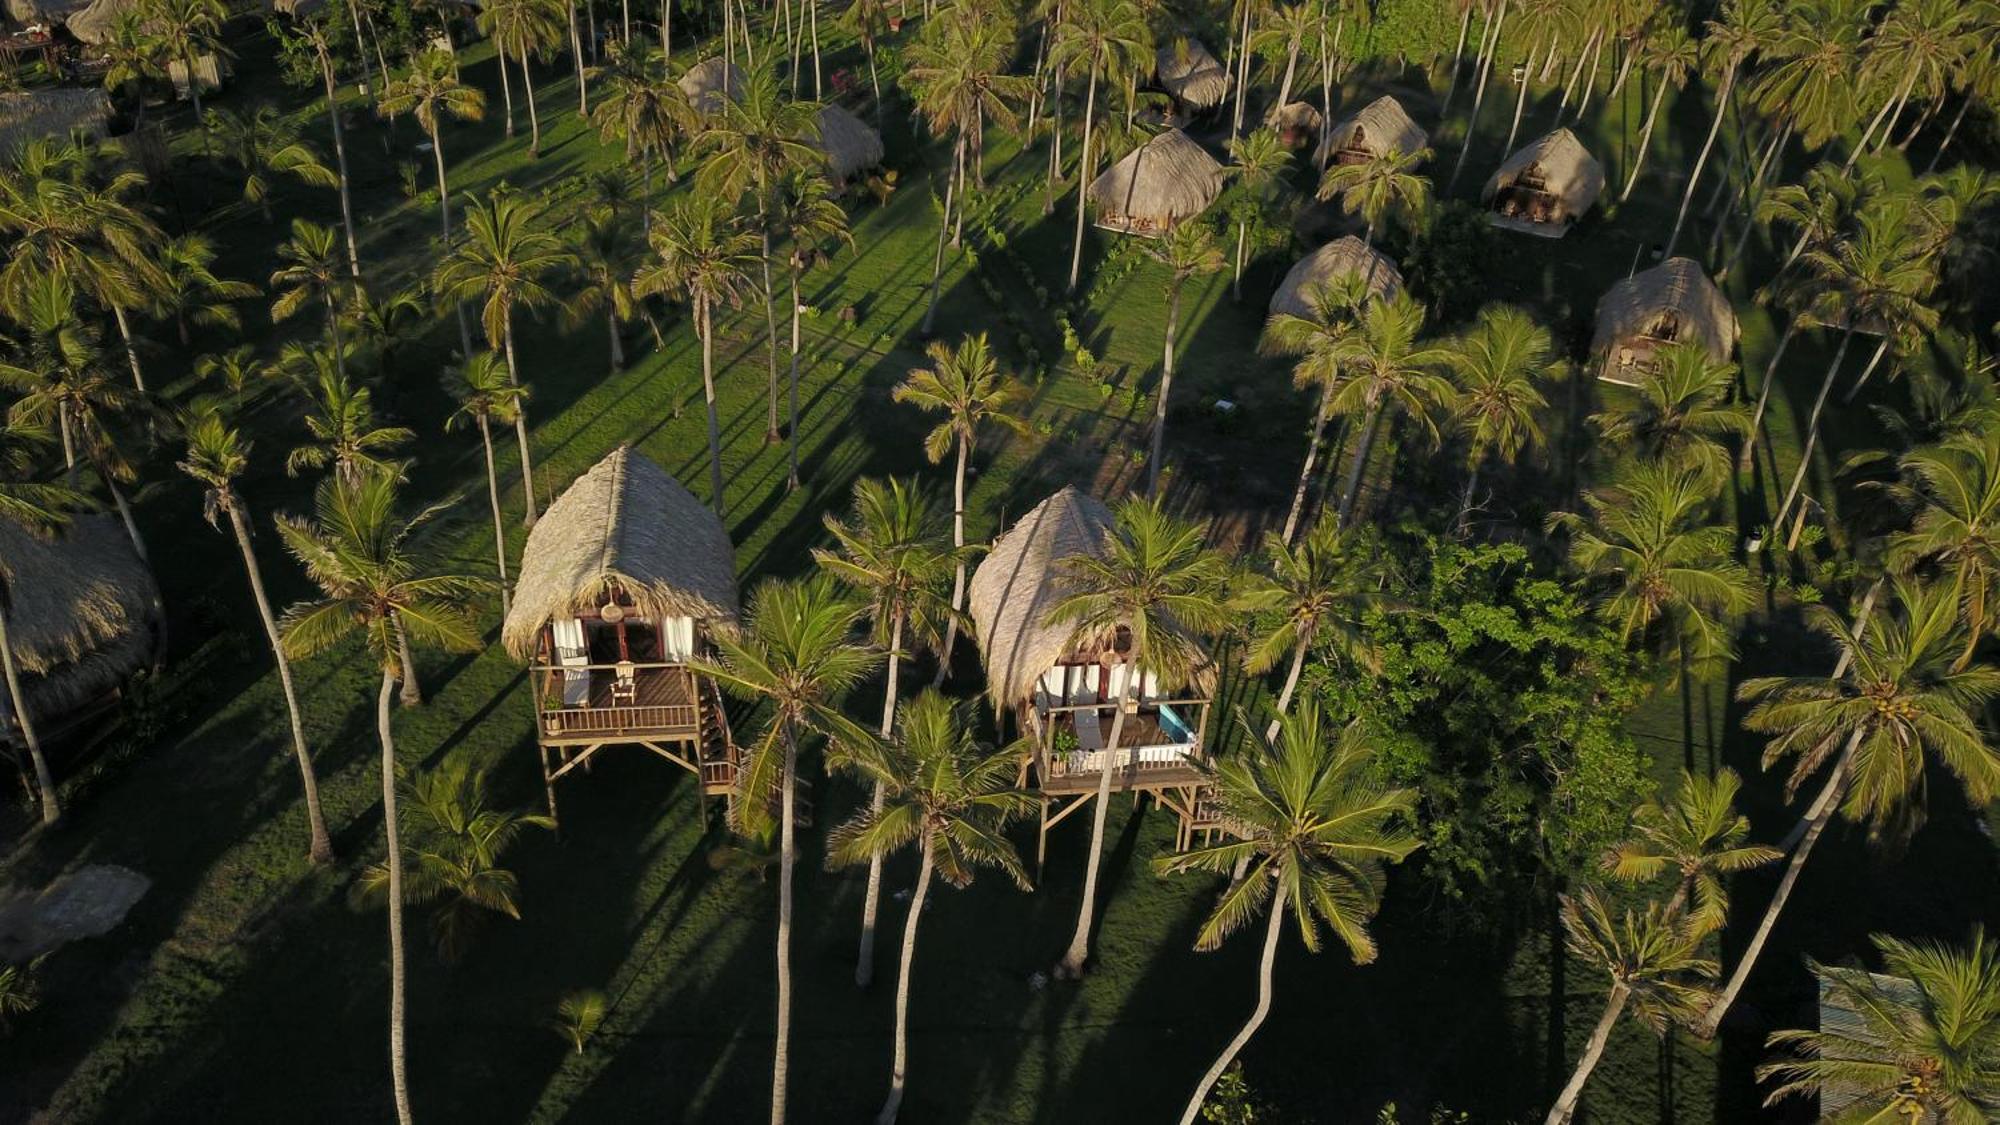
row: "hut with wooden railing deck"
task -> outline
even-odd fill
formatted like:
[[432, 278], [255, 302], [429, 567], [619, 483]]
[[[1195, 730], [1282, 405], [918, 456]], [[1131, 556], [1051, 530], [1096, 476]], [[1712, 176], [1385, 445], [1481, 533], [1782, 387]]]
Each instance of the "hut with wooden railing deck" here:
[[1540, 138], [1508, 157], [1483, 187], [1482, 194], [1492, 225], [1544, 237], [1560, 238], [1594, 206], [1606, 183], [1603, 167], [1566, 127]]
[[1616, 282], [1598, 303], [1592, 349], [1601, 380], [1631, 386], [1638, 385], [1655, 371], [1658, 351], [1677, 343], [1696, 342], [1717, 363], [1728, 359], [1738, 335], [1738, 322], [1728, 299], [1693, 259], [1676, 257]]
[[1334, 125], [1315, 154], [1315, 163], [1322, 167], [1330, 163], [1338, 165], [1358, 164], [1394, 152], [1409, 154], [1428, 148], [1428, 135], [1409, 115], [1396, 98], [1385, 94]]
[[576, 480], [543, 514], [529, 536], [501, 641], [513, 656], [528, 663], [537, 740], [551, 817], [556, 814], [555, 783], [611, 745], [640, 746], [698, 775], [706, 794], [727, 796], [733, 789], [739, 759], [717, 685], [692, 666], [717, 632], [734, 630], [739, 607], [732, 547], [720, 520], [665, 470], [627, 447], [620, 447]]
[[1098, 228], [1149, 237], [1161, 236], [1182, 222], [1203, 212], [1221, 193], [1225, 170], [1200, 146], [1178, 129], [1170, 128], [1147, 140], [1098, 176], [1089, 186], [1088, 195]]
[[[1052, 623], [1048, 616], [1068, 593], [1063, 581], [1065, 560], [1101, 552], [1113, 526], [1113, 515], [1101, 502], [1067, 486], [1028, 512], [996, 540], [972, 577], [968, 608], [996, 710], [1013, 717], [1035, 746], [1031, 757], [1022, 764], [1022, 783], [1042, 797], [1037, 857], [1040, 864], [1049, 829], [1088, 805], [1098, 790], [1100, 770], [1112, 770], [1111, 791], [1150, 795], [1179, 819], [1178, 843], [1185, 848], [1197, 829], [1198, 804], [1207, 779], [1194, 763], [1201, 761], [1215, 678], [1212, 666], [1202, 667], [1184, 689], [1165, 691], [1152, 671], [1128, 663], [1129, 639], [1121, 629], [1115, 639], [1094, 646], [1071, 626]], [[1128, 709], [1117, 746], [1107, 745], [1117, 706]]]

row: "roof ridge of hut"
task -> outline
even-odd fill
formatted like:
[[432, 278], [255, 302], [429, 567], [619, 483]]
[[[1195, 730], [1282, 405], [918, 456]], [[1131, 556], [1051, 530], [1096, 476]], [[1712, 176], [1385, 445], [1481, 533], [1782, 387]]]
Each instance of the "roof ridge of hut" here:
[[1639, 330], [1648, 316], [1659, 309], [1683, 313], [1693, 336], [1706, 346], [1712, 358], [1720, 360], [1728, 355], [1737, 337], [1738, 325], [1732, 304], [1695, 259], [1677, 255], [1613, 283], [1598, 302], [1591, 350], [1600, 352], [1611, 347], [1616, 341]]
[[20, 671], [37, 679], [27, 686], [31, 708], [62, 710], [101, 694], [147, 663], [153, 651], [159, 601], [157, 583], [116, 518], [108, 515], [73, 516], [61, 531], [47, 538], [37, 536], [9, 520], [0, 519], [0, 580], [10, 593], [8, 643]]
[[883, 140], [879, 132], [853, 112], [835, 102], [826, 102], [815, 115], [818, 127], [817, 146], [825, 157], [830, 175], [836, 182], [845, 181], [857, 173], [882, 163], [885, 155]]
[[1065, 485], [1030, 509], [997, 536], [973, 574], [968, 589], [968, 611], [987, 672], [989, 694], [994, 700], [1009, 703], [1028, 697], [1041, 673], [1067, 652], [1074, 631], [1048, 622], [1047, 615], [1065, 594], [1061, 582], [1063, 561], [1101, 548], [1114, 527], [1114, 515], [1104, 503], [1073, 485]]
[[1225, 170], [1209, 153], [1178, 128], [1169, 128], [1151, 137], [1099, 174], [1089, 185], [1090, 202], [1099, 210], [1099, 225], [1130, 232], [1157, 233], [1206, 209], [1219, 193]]
[[1273, 315], [1285, 313], [1297, 316], [1313, 316], [1314, 310], [1310, 290], [1322, 289], [1336, 277], [1362, 273], [1371, 299], [1386, 299], [1403, 290], [1405, 282], [1396, 264], [1379, 250], [1348, 234], [1319, 247], [1293, 264], [1270, 297], [1269, 312]]
[[[1379, 154], [1392, 149], [1408, 155], [1429, 147], [1429, 136], [1394, 95], [1385, 93], [1335, 123], [1315, 157], [1323, 160], [1345, 147], [1352, 132], [1358, 125], [1363, 135], [1363, 143]], [[1385, 142], [1378, 148], [1372, 147], [1378, 138]]]

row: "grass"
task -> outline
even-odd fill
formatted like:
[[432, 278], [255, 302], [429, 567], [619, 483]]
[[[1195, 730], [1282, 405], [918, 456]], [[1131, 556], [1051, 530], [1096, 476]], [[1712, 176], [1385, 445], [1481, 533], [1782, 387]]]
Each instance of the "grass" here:
[[[0, 1104], [58, 1120], [349, 1120], [387, 1115], [382, 917], [344, 904], [353, 874], [380, 853], [371, 674], [354, 651], [302, 666], [299, 684], [341, 862], [312, 870], [276, 692], [228, 541], [198, 524], [199, 498], [160, 453], [142, 512], [174, 615], [175, 659], [148, 696], [133, 754], [72, 788], [72, 822], [14, 845], [0, 871], [31, 884], [80, 862], [126, 863], [155, 880], [123, 929], [51, 961], [46, 1009], [10, 1045]], [[532, 837], [512, 857], [523, 884], [523, 921], [495, 923], [457, 967], [431, 959], [412, 912], [412, 1094], [424, 1119], [737, 1121], [759, 1117], [768, 1094], [774, 887], [717, 848], [726, 838], [689, 777], [637, 752], [611, 755], [563, 787], [564, 839]], [[936, 898], [919, 946], [907, 1121], [1159, 1120], [1169, 1114], [1253, 1001], [1254, 941], [1202, 956], [1188, 949], [1213, 888], [1200, 878], [1156, 879], [1146, 862], [1172, 845], [1167, 818], [1121, 801], [1112, 808], [1096, 966], [1080, 986], [1040, 984], [1075, 918], [1085, 830], [1057, 829], [1035, 894], [1019, 895], [997, 880]], [[1253, 1082], [1294, 1121], [1363, 1120], [1384, 1102], [1452, 1105], [1491, 1121], [1527, 1117], [1557, 1088], [1597, 1010], [1598, 983], [1552, 950], [1553, 920], [1533, 906], [1511, 933], [1462, 933], [1418, 879], [1401, 877], [1379, 923], [1383, 959], [1367, 969], [1284, 945], [1274, 1015], [1246, 1056]], [[892, 112], [887, 137], [901, 189], [855, 210], [856, 247], [807, 279], [811, 357], [803, 388], [802, 489], [786, 492], [784, 447], [764, 444], [761, 315], [739, 311], [718, 342], [728, 516], [745, 581], [803, 569], [822, 512], [839, 507], [857, 476], [900, 472], [943, 484], [918, 447], [928, 420], [890, 402], [889, 389], [914, 363], [936, 228], [927, 189], [943, 160]], [[1041, 216], [1041, 160], [996, 137], [965, 253], [950, 253], [938, 321], [945, 337], [986, 329], [1016, 362], [1038, 351], [1031, 434], [983, 444], [972, 491], [973, 535], [986, 536], [1064, 481], [1115, 494], [1137, 481], [1164, 311], [1162, 271], [1094, 231], [1085, 254], [1089, 307], [1074, 328], [1109, 374], [1089, 379], [1058, 358], [1062, 328], [1025, 279], [1060, 294], [1069, 250], [1069, 198]], [[1846, 828], [1825, 843], [1744, 1005], [1753, 1018], [1710, 1048], [1621, 1027], [1586, 1098], [1590, 1121], [1744, 1120], [1755, 1104], [1748, 1074], [1761, 1030], [1802, 1015], [1811, 992], [1796, 955], [1851, 956], [1869, 930], [1954, 933], [1996, 905], [1966, 895], [1995, 874], [1990, 843], [1938, 793], [1931, 827], [1901, 856], [1867, 852]], [[1255, 262], [1237, 306], [1222, 275], [1189, 284], [1166, 470], [1171, 502], [1215, 518], [1219, 543], [1240, 544], [1284, 510], [1306, 409], [1280, 365], [1254, 357], [1263, 298], [1290, 260], [1273, 252]], [[639, 338], [628, 370], [610, 372], [602, 326], [521, 325], [540, 481], [553, 493], [617, 443], [629, 441], [705, 494], [698, 352], [680, 310], [667, 311], [660, 346]], [[812, 772], [819, 814], [799, 865], [793, 1100], [808, 1120], [855, 1120], [874, 1110], [886, 1081], [891, 992], [850, 985], [862, 876], [822, 868], [823, 829], [858, 804], [859, 787]], [[1597, 296], [1663, 236], [1705, 118], [1692, 100], [1668, 107], [1641, 191], [1556, 244], [1510, 237], [1490, 269], [1491, 297], [1527, 304], [1580, 350]], [[522, 671], [494, 647], [472, 656], [421, 660], [429, 703], [396, 717], [404, 769], [462, 757], [492, 768], [501, 800], [539, 802]], [[587, 173], [619, 162], [578, 120], [565, 63], [538, 84], [545, 151], [529, 159], [524, 128], [504, 138], [491, 55], [473, 48], [465, 73], [492, 97], [488, 120], [446, 133], [455, 195], [513, 182], [572, 210]], [[448, 407], [436, 381], [457, 331], [436, 317], [379, 378], [378, 405], [422, 434], [414, 489], [426, 498], [464, 497], [431, 540], [458, 568], [484, 574], [491, 556], [475, 445], [440, 428]], [[423, 159], [410, 121], [386, 135], [349, 91], [356, 205], [371, 284], [408, 279], [431, 260], [435, 210], [402, 195], [398, 165]], [[1682, 766], [1756, 768], [1721, 674], [1652, 696], [1631, 721], [1664, 783]], [[246, 483], [278, 603], [304, 595], [303, 577], [273, 552], [269, 513], [304, 508], [310, 487], [275, 470], [297, 430], [295, 407], [271, 398], [250, 419], [258, 466]], [[1787, 361], [1768, 436], [1781, 470], [1790, 466], [1824, 355], [1802, 338]], [[1812, 667], [1791, 600], [1775, 596], [1744, 633], [1745, 668]], [[1454, 470], [1423, 450], [1385, 440], [1370, 477], [1385, 506], [1407, 503]], [[241, 75], [224, 102], [276, 99], [320, 136], [322, 108], [278, 84], [260, 38], [238, 44]], [[282, 227], [242, 216], [211, 224], [227, 273], [261, 280]], [[1617, 189], [1641, 108], [1630, 90], [1580, 127]], [[607, 1020], [581, 1055], [546, 1027], [561, 996], [586, 987], [609, 995]], [[1872, 442], [1862, 411], [1834, 410], [1813, 488], [1838, 513], [1846, 500], [1828, 476], [1836, 454]], [[171, 224], [229, 196], [195, 161], [162, 187]], [[1459, 196], [1497, 159], [1511, 107], [1496, 86]], [[1744, 362], [1759, 373], [1775, 334], [1739, 279]], [[1529, 525], [1564, 496], [1553, 474], [1505, 477]], [[1748, 531], [1782, 488], [1762, 462], [1728, 509]], [[279, 213], [338, 221], [330, 194], [286, 188]], [[1750, 790], [1760, 834], [1776, 836], [1788, 815], [1762, 781]], [[187, 354], [149, 354], [177, 398], [193, 393]], [[272, 344], [312, 326], [271, 326], [250, 309], [245, 334]], [[1267, 688], [1230, 675], [1223, 705], [1254, 704]], [[1566, 442], [1594, 390], [1549, 423]], [[892, 863], [887, 888], [907, 887], [914, 864]], [[1342, 92], [1343, 105], [1382, 85], [1368, 76]], [[846, 44], [826, 64], [863, 71]], [[1554, 106], [1530, 102], [1530, 136]]]

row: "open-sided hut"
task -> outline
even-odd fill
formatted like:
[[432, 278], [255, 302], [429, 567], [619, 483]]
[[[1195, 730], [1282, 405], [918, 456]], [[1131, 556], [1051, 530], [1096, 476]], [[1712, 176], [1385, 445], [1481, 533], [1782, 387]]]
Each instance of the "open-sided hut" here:
[[695, 64], [686, 71], [678, 81], [679, 88], [695, 111], [704, 116], [712, 116], [721, 112], [726, 101], [738, 101], [747, 84], [743, 70], [719, 57], [711, 57]]
[[819, 111], [817, 145], [826, 158], [830, 180], [837, 185], [844, 185], [858, 175], [879, 166], [883, 162], [885, 150], [881, 136], [871, 127], [845, 108], [829, 103]]
[[45, 88], [28, 91], [0, 93], [0, 157], [4, 157], [31, 141], [46, 137], [66, 137], [78, 129], [99, 137], [104, 135], [112, 110], [108, 96], [101, 88]]
[[1158, 85], [1183, 107], [1198, 111], [1213, 108], [1226, 98], [1231, 84], [1229, 75], [1219, 62], [1199, 40], [1185, 36], [1179, 36], [1156, 50], [1156, 80]]
[[[1065, 597], [1065, 560], [1103, 552], [1114, 518], [1104, 504], [1067, 486], [1025, 514], [996, 540], [972, 577], [967, 602], [995, 710], [1012, 714], [1035, 745], [1034, 759], [1023, 768], [1042, 799], [1041, 834], [1089, 802], [1097, 789], [1100, 770], [1112, 769], [1114, 791], [1150, 794], [1180, 817], [1183, 844], [1198, 826], [1193, 822], [1203, 777], [1191, 761], [1201, 758], [1214, 676], [1207, 670], [1173, 697], [1161, 691], [1152, 672], [1125, 661], [1130, 639], [1122, 633], [1108, 644], [1079, 636], [1073, 627], [1050, 622], [1049, 615]], [[1106, 745], [1119, 701], [1128, 708], [1117, 747]]]
[[1316, 155], [1317, 164], [1358, 164], [1390, 152], [1413, 153], [1428, 147], [1428, 135], [1407, 113], [1396, 98], [1385, 94], [1334, 125]]
[[1547, 237], [1560, 237], [1594, 205], [1606, 182], [1602, 167], [1569, 129], [1557, 129], [1510, 156], [1485, 184], [1482, 195], [1494, 225]]
[[[7, 609], [8, 642], [22, 683], [24, 699], [37, 735], [44, 740], [56, 738], [116, 703], [128, 677], [151, 664], [160, 639], [159, 594], [152, 575], [137, 556], [117, 519], [107, 516], [74, 517], [64, 529], [48, 539], [32, 536], [11, 521], [0, 519], [0, 579], [10, 600]], [[0, 730], [9, 739], [18, 738], [18, 723], [6, 691], [0, 691]]]
[[1655, 369], [1657, 351], [1665, 346], [1688, 341], [1699, 342], [1715, 361], [1728, 358], [1737, 336], [1737, 320], [1728, 299], [1692, 259], [1676, 257], [1615, 283], [1598, 303], [1592, 351], [1602, 380], [1635, 386]]
[[530, 534], [501, 640], [511, 655], [529, 663], [538, 740], [551, 814], [555, 813], [554, 783], [608, 745], [638, 744], [699, 775], [706, 793], [727, 793], [735, 778], [736, 755], [717, 687], [690, 666], [717, 631], [734, 630], [738, 608], [732, 546], [719, 519], [665, 470], [627, 447], [618, 448], [575, 481], [544, 513]]
[[1349, 234], [1326, 244], [1300, 260], [1287, 272], [1271, 298], [1269, 312], [1273, 315], [1283, 313], [1304, 317], [1314, 315], [1314, 294], [1338, 278], [1356, 276], [1363, 278], [1369, 298], [1386, 299], [1403, 291], [1404, 281], [1397, 267], [1384, 255]]
[[1168, 129], [1146, 141], [1097, 177], [1089, 187], [1089, 197], [1096, 214], [1095, 222], [1100, 228], [1126, 233], [1153, 236], [1165, 233], [1180, 222], [1205, 210], [1221, 191], [1224, 170], [1208, 153], [1178, 129]]

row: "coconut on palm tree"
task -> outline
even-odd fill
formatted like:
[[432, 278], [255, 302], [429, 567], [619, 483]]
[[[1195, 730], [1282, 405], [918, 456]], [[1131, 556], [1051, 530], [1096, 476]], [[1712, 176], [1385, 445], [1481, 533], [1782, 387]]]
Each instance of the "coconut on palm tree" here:
[[1215, 273], [1224, 268], [1225, 260], [1209, 225], [1198, 221], [1180, 224], [1158, 241], [1146, 245], [1147, 253], [1167, 270], [1167, 317], [1164, 328], [1162, 374], [1156, 398], [1147, 471], [1146, 496], [1156, 498], [1163, 450], [1163, 440], [1176, 361], [1176, 340], [1179, 323], [1182, 293], [1186, 283], [1195, 277]]
[[1358, 541], [1359, 533], [1327, 523], [1317, 525], [1295, 546], [1274, 533], [1265, 533], [1261, 567], [1249, 573], [1238, 595], [1239, 607], [1266, 616], [1270, 626], [1258, 630], [1243, 658], [1246, 671], [1263, 676], [1289, 659], [1286, 677], [1274, 705], [1275, 716], [1265, 735], [1267, 741], [1276, 738], [1277, 721], [1288, 712], [1309, 652], [1318, 645], [1372, 668], [1377, 658], [1362, 630], [1363, 619], [1368, 612], [1385, 607], [1373, 544]]
[[1413, 228], [1419, 225], [1431, 202], [1430, 179], [1413, 171], [1432, 158], [1432, 150], [1424, 149], [1406, 153], [1394, 145], [1355, 163], [1336, 163], [1325, 171], [1318, 189], [1319, 200], [1339, 199], [1346, 213], [1361, 216], [1366, 225], [1364, 243], [1372, 247], [1373, 235], [1382, 224], [1393, 218]]
[[1768, 864], [1782, 858], [1781, 850], [1749, 843], [1750, 822], [1734, 806], [1742, 782], [1735, 771], [1725, 768], [1711, 775], [1682, 771], [1670, 797], [1651, 798], [1634, 812], [1631, 835], [1608, 851], [1601, 864], [1605, 872], [1633, 884], [1649, 882], [1664, 874], [1676, 877], [1675, 892], [1664, 908], [1668, 918], [1684, 918], [1696, 937], [1720, 930], [1727, 920], [1728, 900], [1722, 878]]
[[1454, 408], [1455, 428], [1465, 440], [1467, 479], [1461, 496], [1457, 524], [1462, 530], [1472, 511], [1480, 471], [1491, 459], [1510, 466], [1525, 453], [1539, 449], [1547, 440], [1537, 417], [1548, 406], [1540, 385], [1568, 377], [1568, 365], [1557, 356], [1550, 333], [1519, 307], [1498, 304], [1481, 310], [1476, 325], [1451, 348], [1448, 364], [1457, 387]]
[[[1311, 953], [1320, 949], [1319, 926], [1329, 928], [1359, 965], [1374, 961], [1378, 951], [1369, 926], [1386, 886], [1386, 868], [1408, 857], [1421, 844], [1410, 828], [1418, 799], [1415, 789], [1389, 787], [1374, 764], [1375, 748], [1361, 723], [1329, 731], [1316, 701], [1306, 698], [1294, 714], [1280, 717], [1278, 734], [1267, 752], [1254, 749], [1203, 765], [1229, 828], [1227, 839], [1154, 861], [1162, 873], [1200, 871], [1232, 875], [1232, 880], [1197, 932], [1196, 949], [1212, 951], [1263, 911], [1266, 917], [1256, 1008], [1198, 1084], [1180, 1120], [1182, 1125], [1194, 1125], [1210, 1090], [1268, 1016], [1272, 1003], [1275, 956], [1286, 916], [1294, 917], [1301, 941]], [[1245, 719], [1245, 735], [1256, 737]]]
[[446, 420], [447, 431], [468, 422], [477, 428], [481, 440], [495, 540], [496, 565], [503, 618], [509, 613], [510, 600], [507, 564], [507, 539], [504, 526], [491, 431], [492, 423], [511, 424], [528, 395], [528, 388], [515, 384], [508, 376], [503, 358], [493, 351], [474, 356], [454, 372], [447, 389], [460, 407]]
[[372, 393], [368, 386], [355, 384], [331, 363], [323, 349], [292, 354], [293, 362], [310, 365], [310, 378], [299, 379], [300, 389], [308, 401], [303, 420], [310, 440], [294, 449], [285, 460], [287, 473], [294, 476], [302, 469], [330, 469], [334, 475], [354, 485], [372, 475], [401, 476], [400, 465], [388, 458], [415, 437], [409, 428], [380, 425], [373, 408]]

